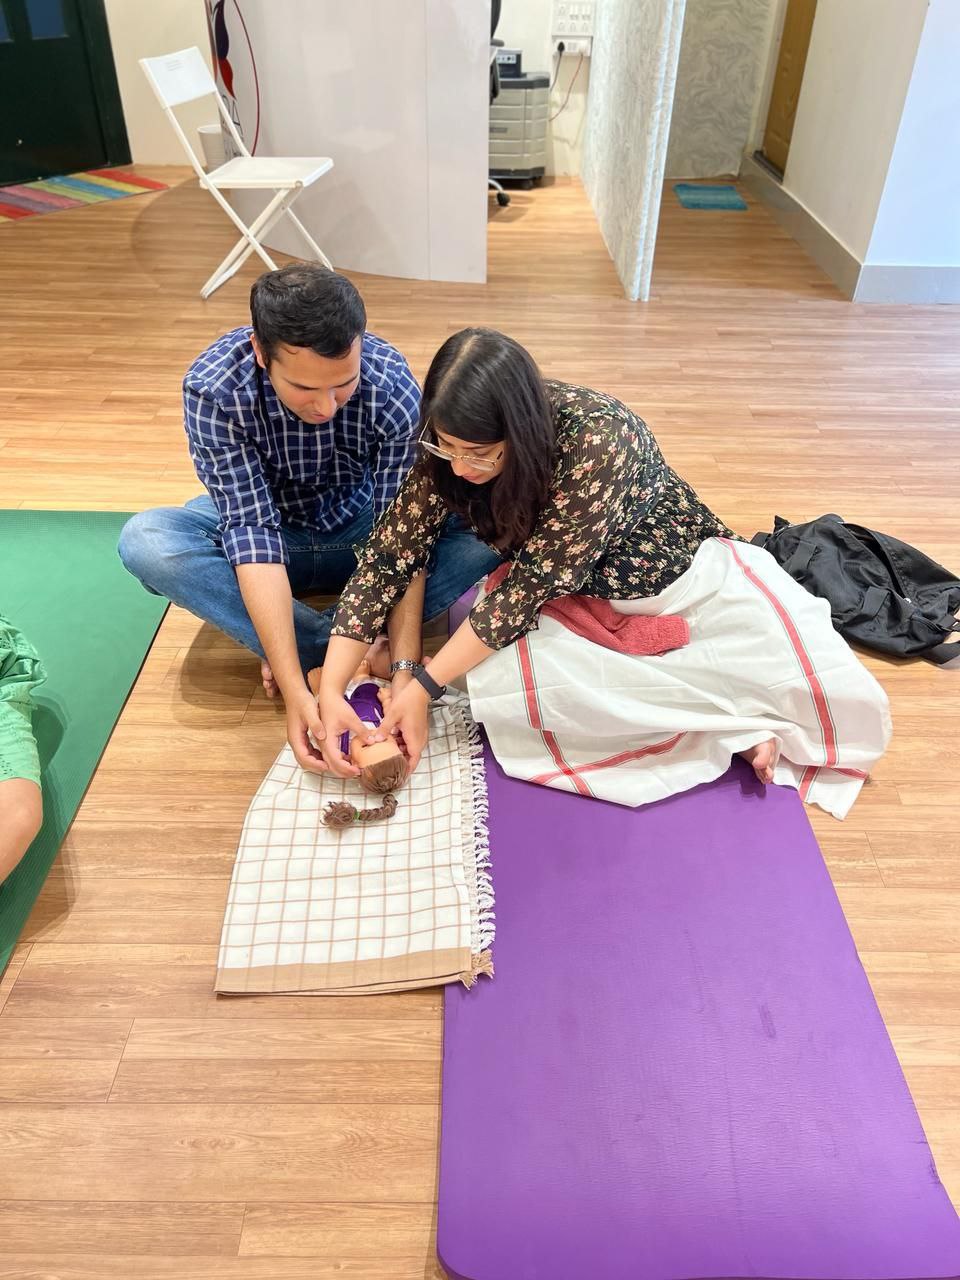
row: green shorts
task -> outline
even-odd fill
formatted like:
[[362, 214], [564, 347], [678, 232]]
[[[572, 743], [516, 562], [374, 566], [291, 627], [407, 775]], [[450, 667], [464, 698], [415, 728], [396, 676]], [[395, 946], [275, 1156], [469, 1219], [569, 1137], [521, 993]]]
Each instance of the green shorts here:
[[8, 620], [0, 613], [0, 782], [15, 778], [29, 779], [40, 786], [40, 769], [37, 747], [32, 728], [33, 691], [47, 676], [35, 650]]

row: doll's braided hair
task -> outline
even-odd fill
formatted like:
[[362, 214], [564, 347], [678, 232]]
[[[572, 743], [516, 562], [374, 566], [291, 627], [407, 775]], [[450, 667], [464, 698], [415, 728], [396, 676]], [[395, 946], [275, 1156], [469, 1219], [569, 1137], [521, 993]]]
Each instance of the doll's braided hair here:
[[367, 791], [384, 797], [378, 807], [359, 810], [347, 801], [331, 802], [324, 811], [322, 822], [333, 829], [343, 829], [357, 822], [366, 823], [388, 819], [394, 815], [397, 809], [397, 801], [392, 792], [401, 786], [407, 775], [407, 763], [405, 757], [399, 754], [363, 768], [358, 779], [359, 784]]

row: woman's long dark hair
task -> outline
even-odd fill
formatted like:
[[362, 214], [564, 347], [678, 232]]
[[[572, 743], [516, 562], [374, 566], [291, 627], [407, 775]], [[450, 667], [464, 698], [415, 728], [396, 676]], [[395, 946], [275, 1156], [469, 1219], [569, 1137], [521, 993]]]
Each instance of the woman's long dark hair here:
[[530, 354], [517, 342], [498, 331], [472, 327], [456, 333], [443, 344], [432, 361], [424, 386], [420, 423], [427, 427], [428, 439], [434, 430], [476, 444], [506, 443], [504, 470], [488, 484], [474, 485], [457, 477], [449, 463], [427, 454], [424, 461], [447, 508], [471, 521], [481, 538], [506, 552], [518, 550], [531, 534], [548, 496], [555, 463], [556, 439], [552, 408], [539, 369]]

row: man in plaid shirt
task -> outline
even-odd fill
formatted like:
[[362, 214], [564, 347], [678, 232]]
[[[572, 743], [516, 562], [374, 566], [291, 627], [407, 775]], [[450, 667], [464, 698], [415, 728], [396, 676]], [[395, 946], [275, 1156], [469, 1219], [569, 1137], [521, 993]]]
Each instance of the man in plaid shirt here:
[[[207, 492], [181, 507], [152, 509], [133, 517], [122, 531], [119, 552], [125, 566], [152, 592], [166, 596], [260, 655], [266, 693], [285, 697], [288, 738], [302, 767], [318, 770], [322, 762], [308, 734], [318, 743], [324, 734], [304, 673], [323, 662], [334, 610], [320, 613], [293, 597], [307, 594], [340, 592], [356, 566], [354, 548], [366, 541], [374, 522], [391, 502], [415, 457], [421, 392], [404, 359], [391, 345], [367, 332], [364, 302], [349, 280], [316, 264], [295, 263], [259, 277], [251, 292], [252, 325], [227, 333], [195, 360], [183, 382], [185, 428], [195, 469]], [[420, 660], [422, 619], [441, 613], [500, 560], [458, 519], [449, 520], [427, 574], [415, 580], [387, 621], [392, 660]], [[398, 685], [410, 679], [409, 669], [393, 675]]]

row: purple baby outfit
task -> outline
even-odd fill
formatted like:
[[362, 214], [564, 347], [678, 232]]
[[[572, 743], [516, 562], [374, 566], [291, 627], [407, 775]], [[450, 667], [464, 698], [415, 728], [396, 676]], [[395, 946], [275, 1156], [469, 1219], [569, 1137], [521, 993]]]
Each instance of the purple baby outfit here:
[[[362, 721], [378, 727], [383, 717], [383, 709], [379, 699], [379, 686], [371, 682], [366, 682], [357, 686], [355, 690], [347, 698], [348, 703]], [[343, 755], [348, 755], [349, 751], [350, 733], [345, 731], [340, 738], [340, 750]]]

